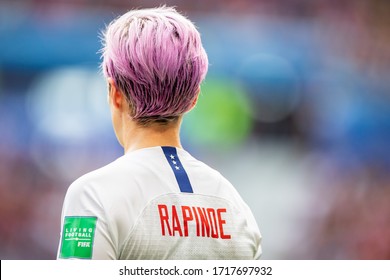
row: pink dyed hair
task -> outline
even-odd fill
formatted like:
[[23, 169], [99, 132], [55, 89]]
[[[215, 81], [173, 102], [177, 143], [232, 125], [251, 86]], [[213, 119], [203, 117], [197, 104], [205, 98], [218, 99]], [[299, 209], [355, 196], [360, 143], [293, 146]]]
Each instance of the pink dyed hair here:
[[191, 109], [193, 103], [198, 93], [199, 87], [206, 75], [208, 67], [208, 60], [207, 55], [202, 45], [200, 35], [193, 23], [173, 8], [164, 6], [159, 8], [134, 10], [128, 12], [111, 22], [103, 34], [102, 63], [101, 67], [105, 76], [113, 79], [116, 85], [124, 94], [129, 102], [132, 118], [142, 123], [153, 121], [165, 121], [176, 118]]

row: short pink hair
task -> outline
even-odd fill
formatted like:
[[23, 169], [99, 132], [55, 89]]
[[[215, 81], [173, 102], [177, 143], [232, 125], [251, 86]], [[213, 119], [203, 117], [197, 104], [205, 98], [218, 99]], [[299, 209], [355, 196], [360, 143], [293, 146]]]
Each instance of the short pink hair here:
[[116, 85], [125, 95], [131, 108], [131, 114], [134, 119], [142, 123], [153, 121], [163, 121], [174, 119], [190, 110], [199, 91], [199, 87], [206, 75], [208, 67], [208, 60], [207, 55], [202, 45], [200, 35], [193, 23], [174, 9], [166, 6], [158, 8], [135, 10], [130, 11], [121, 16], [110, 23], [103, 35], [102, 62], [102, 69], [105, 76], [113, 79]]

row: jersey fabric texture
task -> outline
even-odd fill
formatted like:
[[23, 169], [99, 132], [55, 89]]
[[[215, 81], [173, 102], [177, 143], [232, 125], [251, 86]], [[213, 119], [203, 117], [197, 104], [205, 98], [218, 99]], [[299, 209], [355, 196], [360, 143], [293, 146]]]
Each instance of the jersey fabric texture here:
[[69, 187], [64, 202], [62, 213], [61, 238], [57, 255], [57, 259], [231, 259], [259, 259], [261, 254], [261, 235], [252, 213], [235, 189], [220, 173], [194, 158], [183, 149], [172, 147], [151, 147], [130, 152], [104, 167], [82, 176]]

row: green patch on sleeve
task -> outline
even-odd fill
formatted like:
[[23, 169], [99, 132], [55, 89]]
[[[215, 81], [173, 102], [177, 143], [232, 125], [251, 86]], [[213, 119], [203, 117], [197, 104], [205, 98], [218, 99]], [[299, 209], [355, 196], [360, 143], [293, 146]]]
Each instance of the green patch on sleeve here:
[[58, 256], [61, 258], [74, 258], [91, 259], [92, 257], [94, 239], [95, 231], [96, 227], [97, 217], [65, 217], [62, 234], [60, 255]]

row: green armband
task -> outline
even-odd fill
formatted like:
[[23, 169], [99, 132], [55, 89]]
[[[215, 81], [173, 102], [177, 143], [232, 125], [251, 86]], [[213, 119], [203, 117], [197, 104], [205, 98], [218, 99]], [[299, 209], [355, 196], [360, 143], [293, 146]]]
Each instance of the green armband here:
[[92, 257], [94, 239], [95, 231], [96, 227], [97, 217], [69, 216], [71, 217], [65, 217], [62, 234], [61, 243], [61, 247], [59, 257], [62, 258], [72, 258], [91, 259]]

